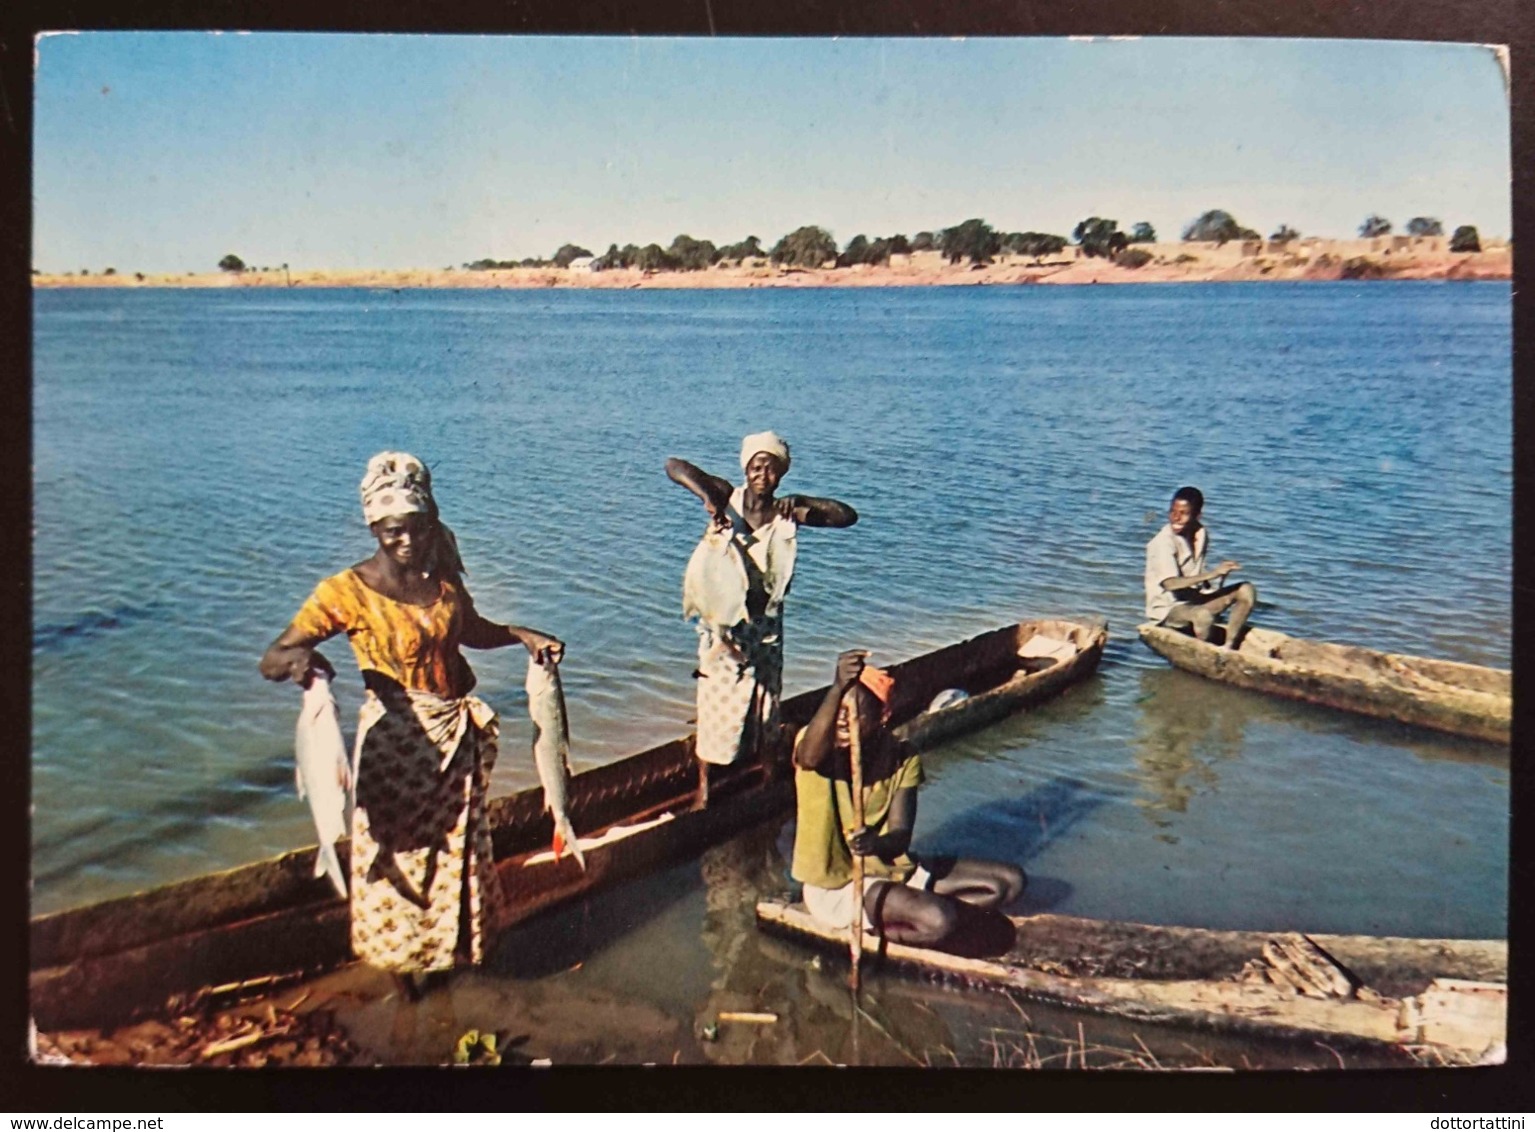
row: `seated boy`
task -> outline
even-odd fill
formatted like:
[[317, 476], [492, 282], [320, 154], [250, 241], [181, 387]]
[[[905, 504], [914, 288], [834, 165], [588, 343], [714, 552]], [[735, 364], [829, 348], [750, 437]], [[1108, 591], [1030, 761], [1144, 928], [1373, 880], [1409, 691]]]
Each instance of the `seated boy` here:
[[1237, 562], [1226, 560], [1207, 572], [1205, 567], [1209, 536], [1200, 519], [1204, 499], [1199, 489], [1187, 485], [1175, 491], [1168, 513], [1168, 522], [1147, 544], [1144, 576], [1147, 618], [1172, 628], [1188, 628], [1200, 641], [1209, 641], [1219, 615], [1229, 610], [1223, 646], [1234, 651], [1240, 647], [1243, 629], [1256, 602], [1256, 590], [1250, 582], [1224, 584], [1227, 576], [1241, 569]]
[[[916, 789], [924, 780], [920, 758], [908, 745], [894, 737], [886, 726], [892, 681], [886, 672], [864, 664], [864, 652], [848, 651], [838, 656], [831, 688], [808, 725], [797, 736], [793, 755], [798, 814], [791, 874], [804, 885], [804, 903], [814, 918], [831, 928], [849, 928], [856, 904], [861, 905], [865, 926], [897, 943], [932, 947], [952, 936], [959, 922], [958, 900], [988, 910], [1005, 906], [1021, 895], [1027, 881], [1021, 869], [1007, 864], [973, 860], [920, 864], [909, 852], [916, 813]], [[858, 697], [865, 825], [855, 829], [851, 792], [849, 723], [844, 698], [850, 690]], [[852, 891], [852, 853], [864, 854], [864, 890], [859, 900]]]

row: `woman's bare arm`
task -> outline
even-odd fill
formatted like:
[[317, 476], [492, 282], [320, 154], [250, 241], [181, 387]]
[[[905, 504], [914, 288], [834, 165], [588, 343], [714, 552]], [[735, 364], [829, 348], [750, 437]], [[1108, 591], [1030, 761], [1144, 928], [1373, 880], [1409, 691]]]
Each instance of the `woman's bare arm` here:
[[780, 514], [791, 517], [799, 524], [812, 527], [843, 528], [853, 526], [858, 520], [857, 512], [850, 506], [834, 499], [791, 494], [779, 500]]
[[668, 459], [665, 466], [668, 477], [694, 494], [703, 502], [712, 519], [717, 522], [723, 522], [733, 488], [728, 481], [713, 475], [682, 459], [674, 457]]
[[317, 638], [301, 633], [291, 623], [268, 648], [259, 662], [260, 672], [265, 679], [276, 682], [287, 680], [303, 685], [311, 668], [320, 669], [333, 678], [336, 671], [327, 659], [314, 648], [327, 637]]
[[484, 650], [520, 644], [541, 664], [552, 662], [556, 665], [563, 660], [564, 644], [555, 637], [527, 627], [493, 622], [481, 616], [466, 592], [466, 606], [463, 627], [459, 640], [463, 647]]
[[807, 725], [804, 734], [794, 752], [794, 762], [805, 770], [819, 770], [831, 764], [835, 741], [837, 718], [844, 696], [858, 681], [868, 654], [860, 650], [851, 650], [838, 655], [832, 682], [821, 704]]

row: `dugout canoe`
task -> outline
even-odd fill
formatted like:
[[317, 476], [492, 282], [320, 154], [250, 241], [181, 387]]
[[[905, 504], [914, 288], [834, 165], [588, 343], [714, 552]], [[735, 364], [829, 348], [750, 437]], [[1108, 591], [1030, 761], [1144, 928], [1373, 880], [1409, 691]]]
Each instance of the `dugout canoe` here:
[[[313, 846], [259, 862], [111, 900], [32, 918], [29, 936], [29, 990], [32, 1015], [41, 1030], [107, 1025], [173, 1006], [210, 987], [321, 972], [350, 962], [347, 907], [325, 879], [312, 876], [316, 850]], [[755, 766], [734, 768], [711, 786], [708, 807], [696, 809], [697, 771], [692, 734], [573, 776], [567, 807], [587, 860], [584, 872], [572, 857], [551, 859], [552, 826], [538, 786], [495, 799], [489, 805], [497, 867], [509, 909], [504, 927], [519, 923], [561, 902], [686, 857], [791, 808], [794, 793], [789, 775]], [[896, 679], [891, 715], [898, 732], [922, 750], [1054, 697], [1097, 669], [1107, 637], [1105, 620], [1035, 620], [1009, 625], [891, 666]], [[825, 686], [785, 700], [782, 716], [791, 727], [806, 723], [826, 692]], [[961, 688], [969, 697], [938, 712], [925, 711], [939, 691]], [[347, 861], [347, 843], [337, 847]]]
[[1250, 628], [1235, 653], [1156, 623], [1141, 624], [1138, 634], [1146, 645], [1182, 669], [1239, 687], [1504, 745], [1510, 740], [1511, 674], [1507, 670], [1377, 651], [1362, 647], [1301, 639], [1268, 629]]
[[[1487, 1063], [1502, 1059], [1507, 1017], [1507, 942], [1502, 940], [1433, 939], [1217, 930], [1151, 925], [1044, 914], [1004, 918], [1013, 942], [1003, 953], [983, 958], [890, 943], [866, 932], [864, 971], [881, 969], [1139, 1021], [1264, 1038], [1437, 1052], [1442, 1060]], [[757, 904], [757, 923], [764, 932], [845, 957], [849, 946], [848, 932], [830, 930], [814, 920], [802, 904], [771, 900]]]

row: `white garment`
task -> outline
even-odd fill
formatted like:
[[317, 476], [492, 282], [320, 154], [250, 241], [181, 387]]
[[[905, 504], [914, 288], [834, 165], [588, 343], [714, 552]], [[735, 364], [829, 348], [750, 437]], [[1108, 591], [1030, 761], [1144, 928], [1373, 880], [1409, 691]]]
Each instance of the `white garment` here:
[[[808, 884], [803, 885], [802, 899], [811, 916], [824, 927], [843, 931], [851, 926], [854, 899], [853, 885], [850, 881], [838, 889], [827, 889]], [[913, 873], [903, 882], [896, 882], [887, 877], [866, 876], [863, 881], [863, 890], [866, 895], [873, 886], [879, 884], [903, 883], [907, 887], [925, 891], [930, 889], [933, 878], [931, 873], [919, 863]], [[876, 930], [865, 907], [862, 918], [864, 930], [871, 932]]]
[[789, 590], [797, 556], [797, 521], [778, 515], [753, 531], [742, 515], [745, 488], [737, 487], [731, 494], [727, 509], [728, 528], [720, 530], [711, 524], [694, 551], [685, 570], [683, 588], [683, 617], [699, 619], [703, 624], [728, 639], [733, 628], [748, 620], [748, 605], [761, 605], [763, 618], [777, 614]]
[[776, 738], [782, 675], [782, 604], [792, 581], [797, 549], [797, 522], [779, 515], [753, 531], [742, 516], [744, 488], [736, 488], [729, 500], [726, 531], [708, 530], [690, 559], [684, 578], [684, 616], [698, 618], [699, 645], [696, 754], [701, 760], [721, 765], [731, 763]]
[[[1146, 565], [1144, 579], [1146, 602], [1146, 617], [1159, 623], [1181, 598], [1161, 587], [1161, 581], [1173, 577], [1190, 577], [1204, 572], [1208, 545], [1207, 529], [1202, 524], [1196, 531], [1192, 547], [1187, 539], [1173, 533], [1170, 523], [1165, 525], [1146, 545]], [[1207, 582], [1191, 590], [1182, 590], [1183, 594], [1207, 592], [1212, 584]]]

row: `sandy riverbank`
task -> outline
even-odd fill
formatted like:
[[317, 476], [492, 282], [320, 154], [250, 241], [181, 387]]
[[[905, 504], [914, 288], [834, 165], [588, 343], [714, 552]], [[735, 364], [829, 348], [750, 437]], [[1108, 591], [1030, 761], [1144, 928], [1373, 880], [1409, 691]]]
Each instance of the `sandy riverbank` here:
[[1323, 280], [1358, 278], [1457, 280], [1511, 279], [1513, 254], [1508, 247], [1494, 247], [1482, 252], [1365, 256], [1319, 255], [1306, 259], [1280, 255], [1260, 255], [1235, 260], [1188, 256], [1159, 256], [1140, 268], [1125, 267], [1101, 258], [1061, 259], [1042, 262], [1004, 262], [983, 266], [911, 263], [826, 269], [785, 269], [766, 264], [716, 267], [705, 271], [644, 273], [634, 268], [597, 272], [554, 268], [346, 270], [216, 272], [179, 275], [135, 274], [33, 275], [34, 287], [322, 288], [516, 288], [667, 289], [783, 287], [936, 286], [1040, 284], [1093, 284]]

